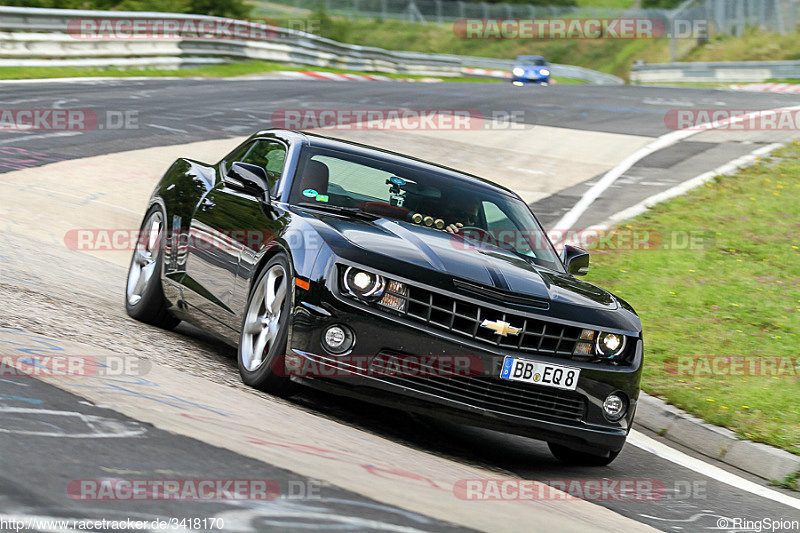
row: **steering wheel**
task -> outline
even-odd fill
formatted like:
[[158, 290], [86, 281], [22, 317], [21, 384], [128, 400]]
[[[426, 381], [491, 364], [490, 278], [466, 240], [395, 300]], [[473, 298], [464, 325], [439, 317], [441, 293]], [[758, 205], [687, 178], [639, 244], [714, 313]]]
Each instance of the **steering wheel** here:
[[488, 231], [485, 229], [473, 226], [462, 226], [455, 235], [461, 236], [465, 241], [474, 240], [478, 240], [481, 242], [485, 242], [490, 239], [492, 242], [497, 243], [497, 239]]

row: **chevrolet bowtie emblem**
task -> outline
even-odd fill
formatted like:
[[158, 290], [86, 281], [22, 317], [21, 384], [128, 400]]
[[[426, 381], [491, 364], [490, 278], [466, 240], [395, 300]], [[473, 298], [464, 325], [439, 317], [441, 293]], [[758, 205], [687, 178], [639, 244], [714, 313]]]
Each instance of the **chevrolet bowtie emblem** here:
[[481, 326], [492, 330], [497, 334], [502, 336], [513, 335], [517, 336], [522, 329], [512, 326], [508, 323], [503, 321], [494, 321], [484, 320], [481, 324]]

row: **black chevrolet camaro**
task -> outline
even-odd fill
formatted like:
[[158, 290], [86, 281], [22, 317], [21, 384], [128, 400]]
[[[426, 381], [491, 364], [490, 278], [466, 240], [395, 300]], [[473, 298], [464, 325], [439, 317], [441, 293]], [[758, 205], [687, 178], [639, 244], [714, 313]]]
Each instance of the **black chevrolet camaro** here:
[[587, 273], [588, 253], [567, 245], [559, 255], [527, 205], [512, 191], [474, 176], [395, 153], [306, 133], [269, 129], [257, 133], [216, 164], [178, 158], [154, 189], [133, 256], [126, 286], [126, 308], [131, 317], [169, 329], [186, 319], [238, 347], [238, 364], [243, 382], [274, 394], [289, 395], [298, 383], [411, 412], [545, 440], [557, 458], [568, 463], [603, 465], [612, 461], [622, 448], [633, 421], [643, 360], [641, 320], [625, 301], [575, 277]]

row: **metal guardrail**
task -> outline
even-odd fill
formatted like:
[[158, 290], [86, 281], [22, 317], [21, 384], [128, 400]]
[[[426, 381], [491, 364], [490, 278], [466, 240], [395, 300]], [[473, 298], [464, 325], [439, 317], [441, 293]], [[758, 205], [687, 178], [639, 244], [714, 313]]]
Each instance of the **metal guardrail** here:
[[630, 78], [632, 83], [709, 82], [758, 82], [770, 79], [800, 79], [800, 61], [743, 61], [741, 62], [709, 62], [646, 64], [633, 65]]
[[[449, 77], [461, 75], [463, 67], [479, 67], [510, 71], [512, 60], [397, 51], [341, 43], [304, 32], [256, 23], [208, 16], [162, 13], [43, 9], [0, 6], [0, 66], [42, 66], [48, 64], [55, 66], [188, 66], [245, 59], [380, 72]], [[207, 22], [212, 29], [201, 37], [154, 38], [82, 38], [71, 33], [76, 22], [82, 19], [151, 21], [156, 20]], [[610, 84], [622, 83], [621, 79], [584, 68], [566, 65], [553, 65], [553, 75], [585, 80], [591, 83]], [[262, 39], [235, 39], [223, 31], [215, 32], [214, 27], [234, 24], [254, 34], [265, 33], [269, 36]]]
[[[256, 23], [208, 16], [164, 13], [43, 9], [0, 6], [0, 31], [5, 30], [11, 33], [0, 33], [0, 59], [17, 59], [20, 66], [25, 66], [25, 59], [61, 59], [78, 58], [139, 58], [146, 57], [259, 59], [279, 62], [370, 71], [445, 76], [459, 76], [461, 64], [455, 59], [438, 55], [401, 52], [341, 43], [299, 31]], [[75, 28], [69, 24], [83, 19], [108, 20], [167, 20], [181, 23], [190, 21], [207, 23], [210, 30], [201, 37], [183, 37], [171, 38], [158, 36], [149, 38], [86, 38], [70, 33]], [[265, 39], [237, 39], [215, 28], [235, 24], [250, 35], [267, 34]]]

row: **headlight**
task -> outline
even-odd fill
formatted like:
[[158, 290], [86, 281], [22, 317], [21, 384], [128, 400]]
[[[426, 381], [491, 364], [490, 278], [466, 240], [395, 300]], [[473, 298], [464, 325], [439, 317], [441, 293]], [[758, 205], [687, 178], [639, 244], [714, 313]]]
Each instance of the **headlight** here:
[[385, 281], [381, 276], [351, 267], [348, 267], [344, 275], [344, 283], [345, 289], [353, 295], [368, 300], [380, 297], [383, 293], [385, 285]]
[[550, 71], [547, 69], [541, 69], [540, 71], [540, 75], [544, 76], [548, 76], [550, 75]]
[[525, 70], [522, 68], [518, 67], [514, 67], [512, 70], [512, 74], [515, 76], [520, 77], [524, 75], [525, 74]]
[[619, 355], [623, 352], [626, 343], [625, 336], [612, 333], [601, 333], [597, 338], [597, 342], [596, 346], [598, 355], [608, 358], [613, 358]]
[[403, 313], [408, 306], [409, 288], [403, 283], [385, 278], [379, 275], [353, 267], [346, 267], [343, 278], [343, 286], [346, 292], [363, 300], [371, 302], [376, 302], [379, 306]]

